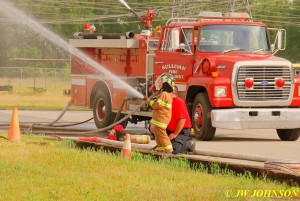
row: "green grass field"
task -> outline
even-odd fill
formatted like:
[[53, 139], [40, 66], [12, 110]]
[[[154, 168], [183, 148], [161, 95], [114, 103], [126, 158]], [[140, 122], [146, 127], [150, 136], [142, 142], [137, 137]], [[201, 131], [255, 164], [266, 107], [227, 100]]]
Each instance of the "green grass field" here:
[[[248, 196], [234, 199], [228, 196], [228, 192], [234, 193], [240, 190], [249, 190], [249, 192], [260, 190], [267, 190], [297, 192], [300, 200], [300, 189], [271, 181], [261, 178], [253, 178], [250, 174], [236, 176], [230, 171], [219, 171], [218, 166], [214, 165], [209, 168], [203, 166], [199, 169], [191, 169], [187, 161], [183, 160], [172, 160], [168, 159], [160, 160], [156, 160], [149, 156], [144, 156], [134, 152], [132, 161], [121, 158], [119, 154], [108, 153], [104, 151], [82, 150], [75, 148], [71, 142], [67, 141], [53, 141], [45, 140], [35, 137], [22, 136], [22, 142], [18, 143], [9, 142], [0, 137], [0, 200], [39, 200], [131, 200], [206, 200], [210, 201], [223, 200], [270, 200], [269, 197], [253, 197]], [[208, 169], [215, 170], [215, 174], [207, 174]], [[287, 197], [288, 200], [293, 198]]]
[[[45, 84], [43, 79], [40, 78], [36, 80], [36, 87], [39, 89], [47, 89], [44, 91], [33, 91], [33, 79], [23, 79], [21, 83], [19, 79], [1, 79], [0, 86], [9, 85], [13, 87], [13, 89], [11, 92], [1, 91], [0, 94], [0, 110], [9, 110], [16, 106], [20, 110], [62, 110], [69, 101], [71, 97], [63, 95], [63, 91], [70, 89], [71, 86], [70, 81], [56, 80], [47, 79], [47, 85]], [[72, 106], [71, 110], [79, 110], [81, 109]]]
[[52, 94], [38, 95], [34, 96], [34, 95], [9, 94], [1, 94], [0, 105], [0, 109], [3, 110], [8, 110], [12, 109], [15, 105], [19, 110], [62, 110], [71, 98], [66, 96], [56, 94]]

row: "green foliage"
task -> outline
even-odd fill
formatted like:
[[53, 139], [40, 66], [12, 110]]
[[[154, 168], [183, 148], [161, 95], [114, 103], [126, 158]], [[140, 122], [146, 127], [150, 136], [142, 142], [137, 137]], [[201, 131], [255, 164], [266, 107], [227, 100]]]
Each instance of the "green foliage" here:
[[[66, 40], [73, 37], [73, 32], [83, 32], [83, 23], [95, 24], [97, 32], [112, 33], [118, 33], [132, 31], [139, 33], [144, 27], [126, 7], [116, 0], [93, 0], [71, 1], [62, 1], [56, 0], [52, 1], [30, 0], [11, 0], [15, 5], [26, 12], [47, 27], [60, 35]], [[25, 63], [16, 62], [14, 58], [22, 57], [29, 58], [58, 58], [69, 59], [68, 54], [53, 45], [46, 39], [41, 37], [36, 33], [21, 25], [4, 23], [0, 25], [0, 66], [16, 66], [23, 65], [30, 66], [67, 68], [66, 64], [56, 63]], [[270, 27], [283, 28], [287, 29], [287, 49], [277, 54], [294, 62], [300, 62], [299, 42], [298, 38], [299, 34], [299, 29], [300, 1], [280, 0], [254, 0], [250, 1], [250, 7], [254, 21], [262, 21]], [[159, 15], [154, 18], [153, 27], [160, 25], [164, 25], [167, 20], [172, 17], [172, 12], [175, 17], [196, 17], [200, 11], [207, 10], [227, 12], [233, 9], [239, 12], [247, 10], [243, 0], [227, 1], [223, 0], [219, 1], [187, 1], [185, 4], [180, 1], [160, 0], [125, 0], [131, 8], [142, 17], [145, 15], [147, 8], [153, 9], [159, 11]], [[230, 6], [229, 2], [235, 2], [235, 5]]]
[[300, 25], [296, 19], [300, 17], [300, 1], [280, 0], [281, 1], [267, 0], [254, 0], [252, 3], [252, 10], [254, 11], [252, 14], [255, 21], [261, 21], [265, 23], [268, 27], [277, 28], [282, 28], [286, 29], [287, 33], [287, 42], [285, 51], [280, 51], [276, 54], [289, 60], [294, 63], [296, 62], [300, 62], [299, 39], [298, 40], [299, 34], [299, 29]]

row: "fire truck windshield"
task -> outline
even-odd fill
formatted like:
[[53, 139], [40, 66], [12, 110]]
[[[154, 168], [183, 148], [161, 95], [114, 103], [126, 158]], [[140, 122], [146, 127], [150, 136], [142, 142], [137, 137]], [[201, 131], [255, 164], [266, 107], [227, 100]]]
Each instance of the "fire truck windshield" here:
[[247, 25], [235, 24], [237, 25], [206, 25], [201, 27], [200, 33], [200, 37], [198, 49], [201, 52], [219, 52], [223, 53], [230, 52], [240, 52], [263, 53], [270, 53], [270, 46], [268, 38], [267, 31], [266, 27], [261, 26]]

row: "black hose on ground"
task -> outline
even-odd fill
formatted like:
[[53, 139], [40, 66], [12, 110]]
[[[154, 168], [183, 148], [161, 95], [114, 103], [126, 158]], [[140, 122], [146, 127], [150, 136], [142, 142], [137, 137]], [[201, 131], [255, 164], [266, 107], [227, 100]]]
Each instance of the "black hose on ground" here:
[[69, 100], [69, 101], [59, 116], [53, 121], [49, 123], [45, 124], [31, 124], [31, 126], [29, 126], [27, 130], [24, 131], [27, 133], [32, 130], [33, 127], [37, 125], [51, 126], [59, 121], [63, 116], [70, 106], [71, 104], [71, 100]]
[[53, 121], [47, 124], [44, 125], [49, 126], [50, 126], [56, 123], [60, 120], [71, 105], [71, 100], [69, 100], [69, 101], [61, 113], [58, 117], [56, 117], [58, 118]]
[[2, 138], [8, 141], [11, 141], [9, 139], [3, 136], [0, 136], [0, 138]]
[[52, 125], [54, 127], [65, 127], [77, 125], [85, 123], [93, 119], [95, 117], [92, 117], [84, 121], [75, 123], [66, 124]]
[[[125, 117], [114, 123], [106, 127], [99, 129], [89, 131], [79, 132], [72, 132], [71, 134], [78, 135], [82, 134], [83, 135], [94, 134], [98, 134], [100, 133], [111, 129], [117, 125], [120, 124], [125, 121], [136, 112], [140, 110], [140, 108], [144, 106], [147, 102], [148, 101], [144, 101], [134, 110], [129, 112]], [[62, 128], [50, 126], [38, 125], [34, 125], [30, 128], [36, 128], [52, 130], [63, 130], [60, 132], [55, 132], [56, 135], [70, 135], [70, 130], [69, 128]], [[157, 95], [159, 92], [155, 93], [154, 93], [148, 98], [150, 99]], [[78, 130], [75, 128], [71, 129], [74, 130]], [[40, 132], [45, 134], [47, 133], [45, 132]], [[80, 130], [82, 130], [81, 128]]]

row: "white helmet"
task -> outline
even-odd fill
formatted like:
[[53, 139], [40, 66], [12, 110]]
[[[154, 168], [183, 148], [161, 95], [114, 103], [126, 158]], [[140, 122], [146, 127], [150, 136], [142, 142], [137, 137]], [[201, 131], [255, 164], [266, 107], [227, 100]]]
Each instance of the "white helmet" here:
[[169, 73], [164, 73], [158, 77], [155, 82], [155, 86], [157, 90], [163, 89], [162, 90], [170, 93], [173, 92], [173, 88], [175, 85], [175, 79], [173, 75]]

